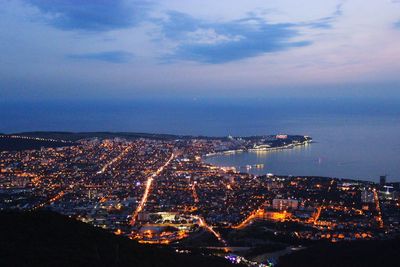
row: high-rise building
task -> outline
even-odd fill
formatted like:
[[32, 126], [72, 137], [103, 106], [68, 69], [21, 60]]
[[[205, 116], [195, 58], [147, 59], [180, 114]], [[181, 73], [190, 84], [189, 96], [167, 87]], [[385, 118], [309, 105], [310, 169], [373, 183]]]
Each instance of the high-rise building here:
[[380, 176], [380, 186], [382, 187], [386, 185], [386, 175], [382, 175], [384, 176]]

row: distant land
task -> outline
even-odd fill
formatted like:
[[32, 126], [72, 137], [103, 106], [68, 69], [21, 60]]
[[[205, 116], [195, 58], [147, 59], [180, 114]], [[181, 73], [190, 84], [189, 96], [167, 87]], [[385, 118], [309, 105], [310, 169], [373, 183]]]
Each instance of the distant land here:
[[55, 139], [47, 139], [35, 137], [22, 136], [12, 135], [0, 135], [0, 151], [14, 151], [31, 150], [35, 150], [43, 148], [50, 148], [70, 146], [75, 144], [75, 142], [69, 141], [63, 141]]
[[141, 138], [147, 138], [161, 140], [186, 139], [193, 138], [190, 136], [183, 136], [164, 134], [135, 133], [121, 132], [75, 132], [58, 132], [36, 131], [34, 132], [26, 132], [7, 134], [0, 134], [0, 151], [15, 151], [37, 149], [44, 148], [69, 146], [77, 144], [76, 141], [84, 139], [95, 138], [105, 139], [116, 138], [124, 138], [130, 140]]
[[[73, 132], [51, 131], [33, 131], [31, 132], [23, 132], [8, 134], [6, 135], [12, 135], [25, 136], [39, 138], [49, 138], [61, 140], [76, 141], [82, 139], [91, 138], [95, 138], [95, 137], [103, 139], [110, 138], [116, 138], [116, 137], [129, 139], [148, 138], [161, 140], [164, 139], [168, 140], [175, 139], [187, 139], [192, 138], [195, 136], [185, 135], [161, 134], [146, 133], [126, 132]], [[209, 138], [211, 137], [198, 136], [198, 138]]]
[[[225, 150], [233, 150], [254, 149], [253, 145], [261, 140], [268, 139], [276, 136], [274, 135], [246, 136], [247, 137], [216, 136], [206, 136], [163, 134], [147, 133], [125, 132], [75, 132], [43, 131], [35, 131], [33, 132], [24, 132], [8, 134], [0, 134], [0, 151], [14, 151], [45, 148], [52, 147], [58, 147], [76, 145], [78, 140], [96, 138], [102, 139], [123, 138], [129, 140], [134, 140], [142, 138], [157, 140], [185, 140], [194, 139], [217, 140], [225, 141], [234, 139], [248, 141], [245, 147], [242, 143]], [[284, 147], [284, 146], [293, 144], [293, 141], [298, 142], [303, 142], [305, 137], [300, 135], [289, 135], [287, 138], [288, 143], [279, 140], [269, 141], [269, 147], [274, 148]], [[263, 142], [260, 146], [264, 146]]]

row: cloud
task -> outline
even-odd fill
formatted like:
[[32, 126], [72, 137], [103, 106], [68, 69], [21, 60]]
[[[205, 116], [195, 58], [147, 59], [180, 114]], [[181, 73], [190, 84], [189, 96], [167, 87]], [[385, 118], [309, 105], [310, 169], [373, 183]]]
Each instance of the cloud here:
[[335, 11], [332, 15], [315, 20], [316, 21], [308, 22], [307, 22], [302, 25], [312, 28], [328, 29], [332, 28], [332, 24], [336, 21], [338, 17], [342, 16], [342, 8], [343, 4], [340, 4], [336, 6], [336, 10]]
[[400, 20], [395, 23], [394, 24], [395, 28], [400, 29]]
[[51, 25], [57, 28], [65, 30], [105, 31], [122, 28], [126, 28], [137, 24], [145, 15], [148, 5], [146, 2], [140, 1], [134, 1], [130, 4], [122, 0], [115, 0], [111, 1], [107, 0], [60, 0], [56, 1], [52, 0], [24, 0], [32, 5], [37, 7], [41, 12], [45, 13], [45, 20]]
[[164, 37], [178, 43], [172, 54], [167, 57], [168, 60], [185, 60], [216, 64], [230, 62], [260, 55], [266, 53], [276, 52], [288, 49], [294, 47], [308, 46], [311, 42], [306, 40], [298, 41], [292, 41], [296, 37], [301, 36], [296, 28], [301, 25], [296, 24], [286, 23], [271, 24], [258, 17], [250, 15], [245, 18], [228, 22], [209, 22], [197, 19], [182, 13], [176, 12], [168, 12], [168, 20], [162, 20], [158, 22]]
[[126, 63], [130, 61], [132, 59], [133, 55], [130, 53], [122, 51], [106, 51], [104, 52], [92, 53], [80, 54], [76, 54], [68, 55], [67, 57], [74, 60], [82, 60], [101, 61], [113, 63]]

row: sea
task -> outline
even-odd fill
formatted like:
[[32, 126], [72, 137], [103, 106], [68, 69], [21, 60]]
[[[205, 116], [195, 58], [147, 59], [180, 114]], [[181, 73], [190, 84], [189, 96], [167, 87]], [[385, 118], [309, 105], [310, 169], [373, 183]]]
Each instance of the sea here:
[[[388, 98], [314, 98], [310, 97], [298, 98], [226, 98], [212, 99], [190, 98], [171, 98], [127, 100], [32, 101], [0, 102], [0, 133], [14, 133], [26, 131], [107, 131], [160, 133], [215, 136], [240, 136], [282, 134], [310, 135], [315, 140], [312, 144], [293, 149], [268, 152], [250, 152], [216, 156], [204, 158], [207, 162], [220, 166], [233, 166], [242, 171], [248, 171], [255, 174], [273, 173], [278, 175], [321, 176], [377, 181], [381, 175], [387, 175], [387, 181], [400, 182], [400, 105], [398, 100]], [[245, 165], [263, 164], [264, 168], [253, 168], [246, 170]]]

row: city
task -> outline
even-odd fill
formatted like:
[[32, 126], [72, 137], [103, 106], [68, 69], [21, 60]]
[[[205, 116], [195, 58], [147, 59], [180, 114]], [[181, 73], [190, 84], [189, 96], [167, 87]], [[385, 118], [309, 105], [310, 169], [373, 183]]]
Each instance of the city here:
[[243, 1], [221, 0], [0, 0], [0, 266], [33, 267], [132, 267], [399, 267], [400, 248], [400, 0], [317, 0]]
[[194, 137], [176, 138], [100, 138], [94, 137], [77, 140], [59, 140], [36, 137], [2, 135], [0, 139], [25, 139], [31, 142], [54, 142], [62, 146], [16, 151], [1, 151], [0, 156], [0, 211], [17, 210], [30, 212], [42, 209], [47, 209], [137, 241], [142, 244], [167, 245], [174, 247], [177, 253], [189, 253], [193, 250], [200, 249], [211, 255], [223, 257], [234, 263], [239, 263], [251, 266], [272, 266], [277, 263], [279, 256], [304, 248], [311, 242], [325, 241], [333, 242], [363, 240], [384, 240], [397, 237], [400, 232], [400, 183], [388, 183], [385, 176], [380, 177], [380, 183], [335, 178], [283, 176], [271, 174], [260, 176], [238, 171], [233, 167], [218, 167], [205, 163], [204, 158], [219, 153], [240, 153], [244, 150], [276, 150], [311, 145], [311, 136], [278, 135], [253, 137], [200, 138]]

